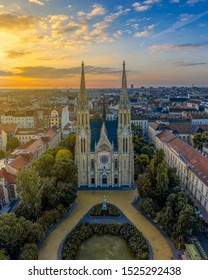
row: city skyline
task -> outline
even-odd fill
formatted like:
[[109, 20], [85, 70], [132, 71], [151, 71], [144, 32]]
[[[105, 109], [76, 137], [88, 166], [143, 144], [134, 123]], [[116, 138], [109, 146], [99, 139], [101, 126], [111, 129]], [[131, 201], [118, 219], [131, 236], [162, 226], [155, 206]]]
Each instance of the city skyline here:
[[128, 86], [133, 83], [136, 87], [147, 86], [189, 86], [193, 83], [197, 86], [208, 86], [207, 78], [208, 62], [207, 52], [208, 46], [208, 17], [207, 0], [172, 0], [168, 1], [160, 0], [132, 1], [85, 1], [65, 0], [61, 1], [51, 0], [30, 0], [8, 1], [0, 0], [0, 32], [2, 40], [0, 56], [1, 60], [0, 75], [0, 88], [40, 88], [63, 87], [78, 88], [81, 65], [81, 61], [85, 61], [86, 82], [88, 88], [120, 87], [120, 77], [122, 69], [122, 60], [126, 61], [127, 66]]

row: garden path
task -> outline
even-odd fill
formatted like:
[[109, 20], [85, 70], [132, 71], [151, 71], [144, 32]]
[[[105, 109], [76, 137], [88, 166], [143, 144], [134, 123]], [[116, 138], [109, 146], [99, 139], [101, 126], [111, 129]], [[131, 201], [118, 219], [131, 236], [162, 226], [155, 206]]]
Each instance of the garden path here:
[[140, 213], [134, 208], [131, 204], [137, 194], [137, 190], [133, 190], [129, 191], [82, 191], [78, 192], [77, 202], [77, 206], [70, 216], [65, 219], [46, 239], [40, 251], [39, 256], [39, 260], [57, 260], [59, 247], [62, 241], [66, 236], [76, 225], [83, 216], [89, 211], [91, 207], [103, 201], [103, 196], [106, 194], [107, 202], [116, 205], [137, 228], [138, 230], [142, 232], [144, 236], [149, 242], [151, 246], [153, 254], [153, 258], [156, 260], [168, 260], [172, 258], [172, 252], [165, 237]]

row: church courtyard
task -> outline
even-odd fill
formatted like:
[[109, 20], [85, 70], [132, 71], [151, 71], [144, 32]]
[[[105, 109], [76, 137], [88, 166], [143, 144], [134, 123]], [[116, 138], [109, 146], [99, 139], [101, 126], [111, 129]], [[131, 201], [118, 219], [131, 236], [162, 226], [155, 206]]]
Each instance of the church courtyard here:
[[77, 206], [69, 216], [47, 237], [40, 251], [39, 256], [40, 260], [58, 260], [58, 251], [61, 244], [64, 239], [67, 235], [77, 224], [83, 217], [94, 205], [99, 203], [103, 201], [103, 196], [106, 194], [107, 202], [116, 205], [136, 227], [144, 236], [149, 242], [153, 253], [153, 259], [158, 260], [168, 260], [172, 259], [172, 252], [167, 241], [161, 233], [140, 213], [131, 205], [132, 202], [137, 195], [137, 190], [133, 190], [129, 191], [82, 191], [78, 192], [77, 202]]

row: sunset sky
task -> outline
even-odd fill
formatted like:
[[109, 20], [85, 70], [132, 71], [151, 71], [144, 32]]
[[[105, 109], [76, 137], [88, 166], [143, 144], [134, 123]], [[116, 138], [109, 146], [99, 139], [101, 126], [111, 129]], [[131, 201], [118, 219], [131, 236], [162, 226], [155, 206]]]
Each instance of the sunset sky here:
[[208, 0], [148, 0], [144, 1], [116, 0], [22, 0], [0, 0], [0, 88], [41, 88], [64, 87], [75, 88], [79, 87], [81, 65], [82, 59], [85, 63], [86, 81], [87, 87], [97, 88], [102, 87], [120, 87], [121, 81], [122, 60], [126, 61], [128, 84], [134, 83], [135, 87], [146, 86], [189, 86], [193, 83], [197, 86], [208, 86]]

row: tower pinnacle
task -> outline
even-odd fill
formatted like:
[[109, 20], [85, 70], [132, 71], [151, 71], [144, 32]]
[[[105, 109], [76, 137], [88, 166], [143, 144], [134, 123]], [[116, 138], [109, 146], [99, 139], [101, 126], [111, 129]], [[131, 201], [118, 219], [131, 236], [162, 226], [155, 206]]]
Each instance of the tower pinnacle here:
[[81, 75], [80, 90], [80, 99], [86, 99], [87, 95], [86, 94], [86, 87], [85, 80], [84, 65], [84, 61], [82, 61], [82, 66]]
[[126, 75], [125, 64], [126, 66], [125, 61], [123, 61], [123, 67], [122, 82], [122, 87], [121, 92], [122, 90], [122, 95], [127, 95], [127, 84]]
[[106, 120], [106, 105], [105, 96], [103, 96], [103, 110], [102, 117], [104, 123]]

